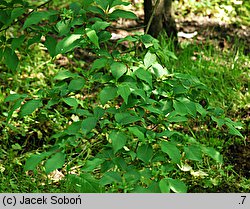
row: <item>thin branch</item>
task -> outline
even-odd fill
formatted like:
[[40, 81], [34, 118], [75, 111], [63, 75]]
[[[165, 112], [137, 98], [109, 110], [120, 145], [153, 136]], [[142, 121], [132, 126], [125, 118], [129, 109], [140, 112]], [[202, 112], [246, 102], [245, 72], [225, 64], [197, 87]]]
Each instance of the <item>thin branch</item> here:
[[[54, 0], [49, 0], [45, 2], [38, 6], [27, 14], [28, 17], [31, 13], [32, 13], [39, 8], [40, 8], [46, 5], [47, 4], [48, 4]], [[22, 17], [24, 18], [18, 19], [15, 21], [10, 25], [0, 30], [0, 32], [7, 30], [9, 28], [11, 27], [9, 26], [16, 24], [22, 20], [26, 18], [27, 17]]]
[[154, 6], [152, 13], [148, 22], [147, 27], [145, 33], [146, 34], [147, 34], [152, 23], [152, 21], [155, 15], [156, 10], [160, 2], [160, 0], [157, 0]]

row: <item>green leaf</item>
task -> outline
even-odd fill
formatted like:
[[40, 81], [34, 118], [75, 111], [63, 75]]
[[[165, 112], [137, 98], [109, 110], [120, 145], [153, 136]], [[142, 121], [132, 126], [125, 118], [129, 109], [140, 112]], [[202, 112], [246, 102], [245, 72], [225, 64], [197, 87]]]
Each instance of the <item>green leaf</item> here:
[[217, 162], [222, 164], [223, 162], [223, 158], [221, 154], [212, 147], [202, 147], [202, 151]]
[[152, 88], [152, 77], [151, 73], [147, 71], [142, 68], [138, 68], [135, 72], [135, 75], [140, 79], [147, 82]]
[[49, 152], [43, 152], [45, 153], [38, 154], [34, 154], [32, 155], [26, 160], [24, 168], [25, 171], [29, 171], [30, 170], [34, 171], [40, 162], [46, 158], [47, 157], [51, 155], [51, 153]]
[[137, 139], [140, 139], [142, 141], [146, 140], [145, 139], [144, 133], [137, 127], [135, 126], [131, 127], [128, 127], [129, 132], [130, 132], [137, 137], [139, 138]]
[[100, 184], [99, 186], [99, 181], [92, 176], [91, 174], [87, 173], [83, 173], [79, 176], [70, 174], [68, 177], [69, 179], [69, 183], [73, 189], [75, 192], [75, 190], [80, 193], [100, 193], [101, 191]]
[[170, 188], [173, 192], [178, 193], [186, 193], [187, 191], [187, 186], [181, 181], [177, 179], [168, 178], [167, 180], [168, 180]]
[[70, 31], [71, 27], [70, 22], [71, 24], [70, 20], [62, 20], [60, 21], [56, 24], [56, 28], [59, 34], [59, 36], [62, 36], [68, 34]]
[[114, 152], [115, 153], [121, 149], [126, 145], [127, 137], [124, 133], [120, 132], [112, 131], [110, 135], [109, 136], [110, 139], [112, 143], [112, 145]]
[[217, 118], [213, 116], [211, 116], [211, 119], [217, 123], [218, 127], [222, 127], [225, 123], [225, 120], [221, 118]]
[[123, 75], [127, 72], [127, 68], [125, 64], [118, 62], [113, 62], [111, 65], [110, 69], [111, 69], [112, 74], [116, 79], [117, 80]]
[[137, 19], [137, 16], [132, 12], [119, 9], [114, 10], [110, 15], [109, 13], [109, 18], [115, 20], [119, 18], [130, 19]]
[[41, 39], [42, 35], [43, 34], [38, 34], [36, 35], [30, 39], [28, 41], [28, 46], [29, 46], [35, 43], [39, 43]]
[[20, 114], [19, 112], [20, 117], [23, 117], [32, 113], [38, 108], [42, 107], [43, 105], [41, 99], [36, 99], [38, 100], [30, 100], [28, 101], [23, 105], [22, 106], [20, 109]]
[[141, 120], [141, 118], [137, 116], [131, 115], [130, 113], [126, 113], [127, 112], [123, 113], [116, 113], [115, 115], [115, 119], [119, 124], [124, 125], [131, 123], [133, 123]]
[[102, 164], [105, 160], [103, 159], [97, 158], [95, 158], [91, 160], [87, 160], [85, 164], [84, 165], [81, 170], [85, 172], [93, 172], [95, 168]]
[[138, 159], [142, 160], [143, 162], [148, 164], [150, 161], [153, 155], [153, 149], [151, 145], [149, 144], [145, 144], [141, 145], [139, 148], [138, 146], [137, 155]]
[[146, 68], [149, 68], [156, 60], [156, 55], [151, 53], [152, 52], [148, 51], [145, 56], [143, 62], [144, 60], [144, 64]]
[[154, 73], [155, 74], [157, 78], [167, 75], [169, 75], [169, 73], [167, 69], [164, 67], [163, 69], [162, 65], [161, 65], [158, 63], [153, 63], [152, 66]]
[[25, 13], [25, 9], [23, 8], [14, 8], [11, 13], [11, 20], [14, 20], [19, 17], [24, 13]]
[[66, 53], [70, 51], [79, 46], [80, 41], [82, 36], [81, 34], [70, 34], [70, 35], [66, 37], [62, 40], [57, 43], [55, 51], [55, 55], [60, 54]]
[[20, 47], [24, 41], [25, 37], [24, 35], [19, 36], [21, 37], [15, 38], [13, 39], [11, 43], [11, 47], [13, 51], [14, 50]]
[[82, 121], [81, 127], [82, 131], [86, 134], [92, 130], [93, 129], [94, 129], [97, 123], [97, 119], [94, 117], [89, 117], [85, 119]]
[[46, 39], [44, 43], [45, 46], [48, 50], [51, 57], [54, 57], [56, 54], [56, 48], [57, 42], [55, 38], [54, 40], [54, 38], [50, 36], [46, 36]]
[[95, 30], [88, 28], [84, 29], [86, 30], [86, 34], [92, 43], [99, 49], [100, 48], [98, 40], [99, 40]]
[[202, 107], [203, 106], [198, 103], [194, 104], [196, 105], [196, 109], [198, 113], [200, 113], [202, 117], [205, 117], [207, 115], [207, 111]]
[[54, 78], [56, 80], [63, 80], [69, 78], [73, 78], [77, 76], [73, 73], [67, 70], [63, 70], [59, 72]]
[[70, 98], [62, 98], [62, 101], [66, 103], [68, 105], [74, 108], [75, 110], [77, 108], [78, 104], [78, 102], [76, 98], [72, 98], [68, 97]]
[[177, 113], [181, 116], [186, 116], [184, 115], [190, 114], [195, 117], [196, 115], [196, 107], [195, 103], [191, 101], [186, 98], [178, 98], [178, 99], [173, 101], [173, 106], [176, 112]]
[[243, 136], [231, 123], [227, 122], [224, 124], [226, 124], [229, 130], [229, 133], [233, 135], [240, 136], [238, 137], [245, 138]]
[[159, 183], [159, 187], [162, 193], [170, 193], [170, 187], [169, 183], [167, 179], [161, 179]]
[[90, 27], [97, 32], [101, 30], [103, 30], [107, 28], [111, 23], [110, 23], [103, 21], [97, 21]]
[[68, 89], [71, 91], [75, 91], [80, 90], [84, 87], [85, 83], [85, 80], [82, 78], [77, 78], [72, 80], [71, 80], [69, 84]]
[[126, 171], [127, 167], [127, 163], [125, 162], [124, 158], [120, 157], [117, 157], [113, 159], [112, 160], [116, 166], [120, 169], [124, 171]]
[[179, 150], [174, 143], [165, 141], [164, 140], [161, 144], [161, 149], [163, 152], [168, 154], [171, 160], [175, 163], [180, 164], [181, 155]]
[[38, 11], [31, 13], [31, 14], [26, 20], [23, 26], [23, 30], [24, 29], [32, 25], [38, 24], [38, 23], [44, 19], [48, 19], [50, 16], [55, 15], [59, 12], [56, 11]]
[[130, 2], [125, 2], [121, 0], [109, 0], [109, 4], [110, 8], [114, 7], [115, 6], [121, 5], [126, 6], [130, 5]]
[[128, 83], [122, 83], [122, 84], [118, 86], [118, 92], [117, 90], [118, 95], [119, 95], [123, 98], [125, 103], [127, 104], [128, 102], [128, 98], [131, 93], [130, 87]]
[[113, 87], [107, 86], [109, 87], [106, 87], [101, 91], [99, 95], [100, 95], [100, 100], [102, 105], [106, 104], [107, 102], [108, 101], [114, 99], [117, 95], [117, 87]]
[[103, 186], [114, 183], [121, 183], [122, 181], [122, 179], [119, 173], [114, 171], [108, 171], [110, 172], [106, 172], [102, 177], [100, 181], [100, 184]]
[[105, 0], [106, 1], [100, 0], [95, 0], [97, 5], [100, 6], [105, 12], [107, 10], [109, 5], [109, 1]]
[[93, 63], [91, 68], [92, 70], [96, 69], [100, 69], [106, 66], [106, 65], [108, 61], [108, 59], [106, 58], [99, 58], [101, 59], [96, 59]]
[[24, 99], [18, 99], [14, 104], [11, 109], [8, 113], [8, 116], [6, 122], [7, 120], [7, 124], [8, 123], [14, 111], [18, 109], [21, 105]]
[[14, 50], [12, 50], [8, 47], [6, 47], [4, 53], [4, 62], [7, 66], [7, 67], [13, 71], [16, 71], [19, 61], [19, 60]]
[[75, 121], [71, 124], [70, 124], [64, 132], [68, 134], [69, 135], [76, 135], [79, 131], [80, 130], [82, 121]]
[[99, 119], [102, 118], [105, 112], [106, 111], [102, 108], [97, 106], [98, 107], [95, 107], [93, 111], [94, 111], [94, 114], [95, 118]]
[[46, 174], [48, 174], [53, 171], [59, 168], [62, 168], [65, 162], [65, 154], [61, 152], [57, 152], [57, 153], [53, 155], [46, 161], [45, 166], [45, 170]]
[[5, 98], [4, 102], [12, 102], [20, 98], [24, 98], [28, 95], [24, 94], [18, 94], [14, 93], [16, 94], [11, 94]]
[[202, 160], [202, 154], [201, 147], [198, 145], [189, 145], [191, 146], [186, 146], [185, 145], [184, 150], [186, 154], [186, 158], [190, 160], [193, 160], [201, 162]]

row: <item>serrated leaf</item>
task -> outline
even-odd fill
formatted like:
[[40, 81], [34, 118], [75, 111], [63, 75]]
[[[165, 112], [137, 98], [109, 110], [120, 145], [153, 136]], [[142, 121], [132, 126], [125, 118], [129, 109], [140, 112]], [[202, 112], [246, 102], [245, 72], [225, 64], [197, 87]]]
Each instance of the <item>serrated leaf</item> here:
[[107, 86], [109, 87], [106, 87], [101, 91], [99, 95], [100, 95], [100, 100], [102, 105], [106, 104], [107, 102], [108, 101], [114, 99], [117, 95], [117, 87], [113, 87]]
[[19, 117], [23, 117], [32, 113], [38, 108], [42, 107], [43, 105], [41, 99], [36, 99], [38, 100], [31, 100], [27, 101], [24, 105], [21, 106], [19, 115], [21, 116]]
[[24, 29], [32, 25], [38, 24], [38, 23], [44, 19], [48, 19], [50, 16], [55, 15], [59, 12], [56, 11], [36, 11], [32, 13], [26, 20], [23, 26], [23, 30]]
[[95, 30], [88, 28], [84, 29], [86, 30], [86, 34], [92, 43], [99, 49], [100, 48], [99, 43], [98, 39], [99, 41], [99, 39], [97, 35]]
[[114, 10], [110, 15], [109, 13], [109, 18], [114, 19], [120, 18], [129, 19], [137, 19], [137, 16], [132, 12], [119, 9]]
[[118, 86], [118, 92], [117, 90], [118, 95], [119, 95], [123, 98], [125, 103], [127, 104], [128, 102], [128, 98], [131, 93], [130, 87], [129, 84], [125, 83], [122, 83], [122, 84]]
[[136, 77], [137, 77], [142, 80], [145, 81], [152, 87], [152, 77], [151, 73], [147, 71], [142, 68], [138, 68], [135, 72]]
[[9, 49], [11, 48], [6, 47], [4, 53], [4, 62], [7, 66], [7, 67], [13, 71], [16, 71], [19, 61], [19, 60], [14, 50]]
[[178, 193], [186, 193], [187, 191], [187, 186], [181, 181], [177, 179], [168, 178], [167, 180], [168, 180], [170, 188], [173, 192]]
[[144, 64], [146, 68], [150, 67], [156, 60], [156, 55], [151, 53], [152, 52], [148, 51], [145, 56], [143, 62], [144, 60]]
[[84, 87], [85, 83], [85, 80], [82, 78], [77, 78], [72, 80], [71, 80], [68, 86], [68, 89], [71, 91], [75, 91], [80, 90]]
[[108, 171], [110, 172], [106, 172], [103, 176], [100, 181], [100, 184], [103, 186], [114, 183], [118, 183], [122, 181], [122, 179], [119, 173], [114, 171]]
[[95, 168], [102, 164], [105, 160], [103, 159], [97, 158], [95, 158], [91, 160], [87, 160], [85, 164], [84, 165], [81, 170], [85, 172], [90, 172], [94, 171]]
[[180, 164], [181, 155], [179, 150], [174, 143], [165, 141], [164, 140], [161, 144], [161, 149], [163, 152], [168, 154], [171, 160], [175, 163]]
[[118, 62], [114, 62], [110, 65], [112, 66], [110, 67], [112, 75], [116, 78], [117, 81], [122, 75], [123, 75], [127, 72], [127, 68], [125, 64]]
[[141, 145], [139, 148], [138, 146], [137, 155], [138, 159], [142, 160], [145, 163], [149, 163], [153, 155], [153, 149], [151, 145], [149, 144], [145, 144]]
[[161, 179], [159, 183], [159, 187], [162, 193], [170, 193], [170, 186], [168, 180], [164, 179]]
[[57, 153], [53, 155], [46, 161], [45, 166], [45, 170], [46, 174], [48, 174], [53, 171], [57, 169], [62, 168], [65, 162], [65, 154], [61, 152], [57, 152]]
[[54, 38], [50, 36], [46, 36], [46, 39], [44, 43], [45, 46], [48, 50], [51, 57], [54, 57], [56, 54], [56, 48], [57, 42], [55, 38], [54, 40]]
[[112, 145], [114, 152], [115, 153], [121, 149], [125, 146], [127, 141], [127, 137], [124, 133], [120, 132], [112, 131], [110, 135], [109, 136], [110, 141], [111, 139]]
[[184, 149], [186, 156], [187, 159], [192, 160], [198, 161], [201, 162], [202, 160], [202, 154], [201, 147], [198, 145], [192, 145], [188, 146], [185, 146]]

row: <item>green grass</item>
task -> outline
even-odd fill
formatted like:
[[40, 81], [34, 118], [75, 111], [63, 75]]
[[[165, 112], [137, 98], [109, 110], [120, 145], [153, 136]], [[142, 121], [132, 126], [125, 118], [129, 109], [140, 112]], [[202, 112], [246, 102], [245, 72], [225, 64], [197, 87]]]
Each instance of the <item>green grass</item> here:
[[[59, 112], [47, 112], [49, 120], [42, 123], [36, 123], [36, 115], [34, 114], [24, 120], [18, 120], [17, 114], [12, 118], [14, 119], [7, 127], [5, 122], [7, 113], [10, 109], [3, 101], [6, 96], [13, 92], [34, 95], [41, 89], [51, 87], [54, 82], [53, 77], [61, 67], [54, 64], [46, 52], [40, 46], [33, 46], [26, 52], [21, 52], [22, 58], [19, 71], [15, 73], [9, 71], [1, 66], [1, 72], [0, 79], [1, 83], [0, 94], [0, 137], [1, 141], [0, 148], [0, 192], [75, 192], [67, 178], [59, 182], [53, 181], [46, 176], [42, 167], [35, 173], [24, 173], [23, 167], [28, 156], [37, 151], [42, 152], [52, 143], [49, 139], [52, 134], [63, 127], [67, 122]], [[207, 86], [207, 91], [202, 92], [204, 99], [208, 99], [208, 106], [217, 106], [222, 108], [231, 119], [243, 122], [243, 128], [242, 132], [246, 135], [247, 125], [247, 121], [242, 121], [242, 115], [238, 111], [243, 112], [249, 108], [250, 99], [248, 90], [250, 81], [249, 76], [250, 57], [243, 54], [244, 46], [241, 42], [236, 44], [231, 48], [223, 51], [215, 45], [210, 43], [196, 44], [187, 42], [181, 44], [181, 49], [175, 52], [178, 59], [165, 60], [164, 63], [170, 72], [190, 74], [199, 78], [199, 80]], [[190, 132], [203, 144], [214, 147], [224, 155], [225, 165], [216, 165], [211, 159], [205, 158], [203, 163], [193, 165], [196, 173], [187, 172], [187, 174], [179, 173], [172, 174], [185, 179], [189, 187], [189, 192], [249, 192], [250, 180], [238, 173], [227, 157], [227, 151], [231, 145], [245, 145], [245, 141], [236, 137], [229, 138], [223, 131], [213, 127], [207, 122], [196, 124], [193, 121], [186, 125], [190, 129], [182, 131]], [[174, 51], [172, 42], [163, 37], [160, 44], [165, 47], [166, 51]], [[83, 64], [75, 62], [75, 65], [80, 66]], [[70, 64], [64, 68], [73, 68]], [[196, 130], [197, 126], [201, 129]]]

